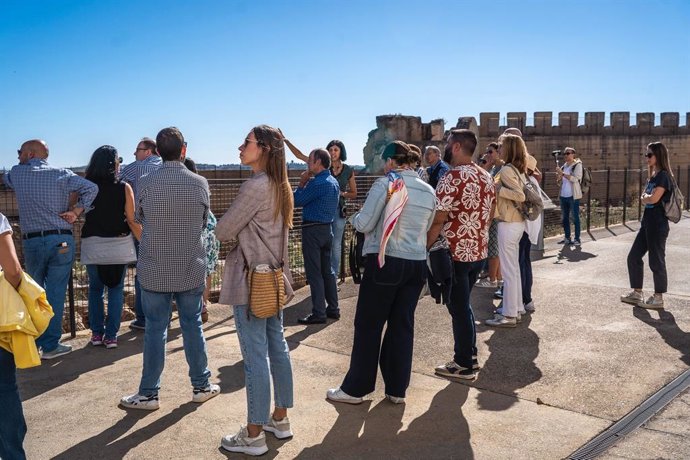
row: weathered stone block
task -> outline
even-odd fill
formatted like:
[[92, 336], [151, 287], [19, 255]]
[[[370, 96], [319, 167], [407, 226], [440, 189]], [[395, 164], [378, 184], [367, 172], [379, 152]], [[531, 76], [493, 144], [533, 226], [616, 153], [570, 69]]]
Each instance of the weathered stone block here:
[[526, 125], [526, 121], [527, 117], [526, 112], [507, 112], [507, 126], [517, 128], [522, 131]]
[[553, 123], [553, 112], [534, 112], [534, 134], [541, 134], [548, 135], [552, 133]]
[[498, 137], [499, 133], [499, 128], [500, 112], [481, 112], [480, 115], [480, 124], [479, 128], [480, 132], [480, 136]]
[[627, 134], [630, 129], [630, 116], [629, 112], [611, 112], [611, 127], [614, 134]]
[[561, 134], [573, 134], [577, 133], [578, 118], [579, 114], [578, 112], [559, 112], [559, 125]]

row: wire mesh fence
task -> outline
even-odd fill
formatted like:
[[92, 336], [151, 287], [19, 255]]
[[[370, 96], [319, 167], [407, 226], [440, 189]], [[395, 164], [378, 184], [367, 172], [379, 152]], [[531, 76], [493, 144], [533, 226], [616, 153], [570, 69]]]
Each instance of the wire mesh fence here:
[[[647, 171], [637, 169], [607, 170], [592, 171], [592, 183], [589, 191], [581, 201], [580, 208], [582, 232], [641, 219], [643, 211], [639, 198], [647, 179]], [[66, 300], [67, 306], [63, 320], [64, 329], [73, 333], [88, 326], [88, 279], [85, 266], [80, 263], [80, 237], [83, 220], [79, 220], [74, 227], [76, 258]], [[211, 210], [219, 220], [237, 196], [240, 187], [246, 178], [234, 179], [208, 179], [211, 195]], [[302, 209], [297, 207], [294, 216], [294, 226], [289, 233], [288, 260], [296, 289], [306, 284], [301, 246]], [[0, 185], [0, 211], [7, 216], [14, 229], [13, 237], [19, 258], [24, 266], [24, 262], [16, 199], [12, 191]], [[361, 208], [373, 183], [379, 176], [357, 175], [356, 179], [357, 187], [357, 198], [347, 201], [347, 216], [351, 215]], [[125, 307], [123, 311], [123, 320], [134, 319], [134, 278], [136, 269], [133, 265], [128, 267], [125, 282]], [[561, 213], [558, 208], [544, 211], [544, 237], [562, 234]], [[217, 300], [220, 289], [225, 258], [228, 251], [228, 244], [221, 243], [219, 262], [211, 282], [211, 300]], [[556, 171], [543, 170], [542, 187], [557, 206], [560, 187], [556, 180]], [[347, 224], [344, 236], [340, 278], [349, 277], [349, 249], [352, 232], [351, 225]], [[681, 190], [686, 197], [690, 196], [690, 167], [684, 169], [674, 168], [674, 174]], [[296, 187], [299, 178], [294, 177], [290, 179], [292, 187]], [[688, 209], [687, 197], [684, 208]]]

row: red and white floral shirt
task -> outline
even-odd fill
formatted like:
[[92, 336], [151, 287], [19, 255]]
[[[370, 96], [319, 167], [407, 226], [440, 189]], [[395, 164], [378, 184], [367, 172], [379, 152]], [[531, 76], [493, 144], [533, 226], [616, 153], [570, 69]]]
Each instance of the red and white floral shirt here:
[[450, 213], [443, 227], [443, 232], [449, 244], [452, 257], [454, 261], [463, 262], [473, 262], [485, 259], [488, 255], [488, 231], [490, 226], [491, 212], [495, 199], [494, 181], [490, 174], [474, 163], [453, 167], [439, 182], [436, 191], [437, 202], [436, 210]]

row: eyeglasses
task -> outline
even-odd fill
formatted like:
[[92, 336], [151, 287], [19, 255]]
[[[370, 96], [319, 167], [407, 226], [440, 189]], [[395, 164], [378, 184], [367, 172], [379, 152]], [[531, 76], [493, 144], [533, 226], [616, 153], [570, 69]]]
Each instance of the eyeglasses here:
[[137, 148], [134, 150], [138, 151], [143, 150], [143, 151], [147, 150], [151, 150], [148, 148]]
[[17, 152], [20, 156], [22, 153], [21, 149], [18, 149]]
[[647, 158], [650, 158], [654, 156], [655, 155], [651, 152], [647, 152], [644, 156]]
[[243, 142], [243, 147], [247, 147], [248, 143], [255, 143], [258, 145], [262, 145], [262, 142], [260, 141], [247, 138], [246, 137], [244, 144]]

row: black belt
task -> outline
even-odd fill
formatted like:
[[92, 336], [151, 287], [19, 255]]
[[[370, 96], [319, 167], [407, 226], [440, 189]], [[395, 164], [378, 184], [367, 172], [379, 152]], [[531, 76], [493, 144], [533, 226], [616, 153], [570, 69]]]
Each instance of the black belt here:
[[332, 223], [333, 222], [328, 222], [308, 221], [303, 221], [302, 228], [307, 227], [315, 226], [320, 225], [331, 225]]
[[61, 230], [50, 230], [35, 232], [26, 233], [22, 235], [22, 239], [29, 239], [37, 237], [41, 237], [49, 235], [72, 235], [72, 230], [59, 229]]

